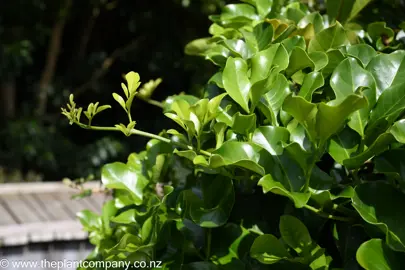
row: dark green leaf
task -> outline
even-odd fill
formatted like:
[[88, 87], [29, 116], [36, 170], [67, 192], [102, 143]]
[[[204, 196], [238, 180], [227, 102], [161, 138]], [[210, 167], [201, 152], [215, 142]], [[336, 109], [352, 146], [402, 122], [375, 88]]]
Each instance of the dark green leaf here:
[[274, 236], [270, 234], [264, 234], [257, 237], [251, 247], [250, 252], [250, 256], [265, 264], [272, 264], [276, 263], [281, 260], [286, 259], [292, 258], [292, 257], [282, 243]]
[[405, 216], [401, 210], [403, 205], [405, 205], [405, 195], [401, 192], [390, 185], [382, 182], [370, 182], [358, 185], [355, 189], [355, 194], [352, 199], [352, 203], [354, 207], [365, 221], [378, 227], [386, 234], [386, 242], [394, 250], [405, 252], [405, 229], [402, 225], [405, 221]]

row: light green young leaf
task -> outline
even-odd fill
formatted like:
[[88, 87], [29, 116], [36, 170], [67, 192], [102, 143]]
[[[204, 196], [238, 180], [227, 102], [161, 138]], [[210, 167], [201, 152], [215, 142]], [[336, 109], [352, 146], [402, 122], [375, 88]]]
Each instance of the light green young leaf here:
[[121, 96], [116, 93], [114, 93], [112, 94], [114, 99], [118, 102], [125, 111], [127, 111], [126, 105], [124, 100]]
[[132, 71], [128, 73], [125, 76], [126, 82], [127, 80], [129, 94], [132, 95], [133, 95], [139, 86], [140, 84], [140, 77], [138, 73]]

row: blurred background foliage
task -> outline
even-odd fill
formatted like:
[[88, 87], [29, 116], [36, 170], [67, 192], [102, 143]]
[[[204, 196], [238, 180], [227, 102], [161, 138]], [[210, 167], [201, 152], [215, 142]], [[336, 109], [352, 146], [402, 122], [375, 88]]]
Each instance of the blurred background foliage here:
[[[199, 57], [185, 56], [184, 46], [192, 40], [208, 35], [209, 20], [207, 15], [219, 13], [220, 8], [233, 1], [227, 0], [156, 0], [152, 1], [132, 0], [17, 0], [13, 1], [0, 1], [0, 181], [53, 181], [68, 177], [75, 178], [93, 174], [98, 177], [100, 166], [113, 160], [125, 160], [129, 153], [142, 150], [147, 140], [139, 137], [124, 138], [122, 134], [96, 133], [69, 126], [60, 113], [60, 107], [65, 104], [69, 93], [74, 93], [76, 99], [87, 105], [96, 95], [100, 104], [111, 102], [111, 94], [122, 80], [122, 75], [131, 70], [139, 71], [144, 83], [152, 79], [162, 78], [163, 82], [155, 92], [154, 99], [163, 100], [168, 96], [184, 92], [198, 96], [215, 69], [209, 62]], [[362, 25], [383, 18], [394, 30], [405, 17], [405, 0], [373, 0], [357, 21]], [[133, 110], [139, 129], [156, 133], [173, 124], [161, 114], [161, 109], [136, 99]], [[112, 112], [96, 120], [100, 126], [118, 122], [125, 117], [118, 108], [113, 108]], [[327, 4], [326, 0], [302, 0], [317, 10], [326, 12]]]

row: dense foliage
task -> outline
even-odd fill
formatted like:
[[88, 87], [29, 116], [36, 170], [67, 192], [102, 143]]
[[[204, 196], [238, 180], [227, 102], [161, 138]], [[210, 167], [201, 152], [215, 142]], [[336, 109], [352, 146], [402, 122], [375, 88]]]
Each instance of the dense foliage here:
[[162, 261], [165, 269], [398, 269], [405, 264], [405, 217], [402, 208], [405, 203], [404, 163], [405, 123], [405, 53], [401, 39], [403, 24], [391, 29], [385, 22], [356, 23], [356, 18], [369, 1], [328, 1], [327, 14], [320, 14], [311, 6], [296, 2], [248, 0], [239, 3], [227, 5], [219, 15], [211, 16], [210, 37], [193, 41], [186, 48], [187, 53], [203, 56], [219, 68], [208, 82], [203, 98], [187, 95], [170, 96], [161, 105], [165, 115], [176, 123], [178, 128], [166, 130], [157, 135], [140, 130], [131, 114], [132, 101], [137, 94], [149, 101], [158, 84], [152, 81], [138, 91], [141, 83], [138, 73], [130, 72], [125, 75], [127, 84], [122, 84], [123, 95], [114, 92], [113, 97], [128, 116], [129, 122], [111, 127], [92, 126], [93, 116], [112, 106], [91, 103], [86, 110], [76, 105], [73, 94], [63, 113], [71, 122], [85, 129], [119, 131], [127, 136], [139, 135], [151, 138], [144, 151], [131, 154], [126, 163], [116, 162], [105, 165], [102, 170], [102, 181], [105, 187], [114, 191], [114, 199], [105, 203], [101, 216], [87, 210], [79, 212], [79, 217], [95, 248], [87, 260]]

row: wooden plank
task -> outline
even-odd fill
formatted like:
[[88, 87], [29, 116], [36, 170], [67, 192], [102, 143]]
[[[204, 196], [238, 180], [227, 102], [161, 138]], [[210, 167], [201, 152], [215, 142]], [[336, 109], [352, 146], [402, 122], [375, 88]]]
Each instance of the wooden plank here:
[[25, 224], [21, 224], [10, 226], [0, 226], [0, 242], [5, 246], [9, 246], [24, 245], [30, 243], [34, 243], [56, 241], [60, 241], [83, 240], [87, 239], [87, 232], [83, 231], [82, 225], [77, 221], [56, 221], [52, 222], [44, 222]]
[[88, 209], [86, 210], [91, 210], [91, 209], [82, 203], [80, 199], [76, 200], [77, 199], [71, 199], [71, 196], [74, 194], [66, 193], [60, 193], [56, 194], [53, 194], [53, 196], [58, 198], [69, 210], [71, 214], [72, 219], [76, 219], [76, 215], [78, 212]]
[[60, 201], [54, 198], [51, 194], [43, 193], [37, 193], [32, 195], [42, 204], [45, 211], [51, 219], [52, 220], [70, 220], [72, 219], [70, 214], [65, 208], [64, 204]]
[[45, 209], [44, 205], [32, 194], [18, 194], [19, 198], [27, 204], [28, 204], [33, 208], [35, 212], [42, 221], [50, 221], [52, 220], [52, 216], [49, 215]]
[[[77, 190], [67, 186], [61, 182], [35, 182], [31, 183], [6, 183], [0, 184], [0, 195], [12, 194], [31, 193], [41, 193], [64, 192], [76, 192]], [[85, 189], [91, 188], [92, 189], [96, 189], [100, 188], [100, 181], [92, 181], [84, 184]]]
[[16, 222], [12, 216], [7, 210], [0, 202], [0, 226], [3, 225], [7, 225], [16, 224]]
[[19, 195], [14, 195], [8, 194], [10, 195], [3, 195], [0, 199], [3, 205], [7, 207], [13, 216], [17, 218], [16, 222], [19, 223], [24, 223], [39, 222], [41, 221], [40, 217], [37, 216], [32, 208], [23, 201], [22, 202], [18, 196]]
[[101, 209], [103, 205], [106, 200], [107, 199], [111, 199], [110, 197], [112, 196], [107, 196], [104, 194], [93, 194], [91, 197], [91, 199], [96, 205], [99, 209]]

